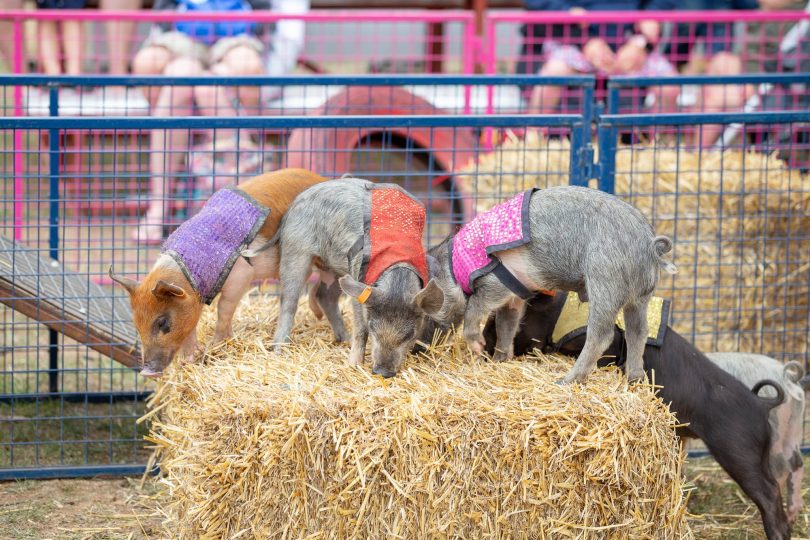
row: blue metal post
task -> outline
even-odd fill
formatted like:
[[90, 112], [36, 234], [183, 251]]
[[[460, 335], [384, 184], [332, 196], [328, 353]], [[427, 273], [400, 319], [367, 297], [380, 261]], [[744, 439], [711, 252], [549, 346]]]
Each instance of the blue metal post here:
[[588, 185], [590, 167], [586, 160], [590, 154], [587, 148], [587, 138], [585, 133], [585, 129], [590, 129], [590, 125], [583, 121], [583, 125], [576, 124], [572, 126], [571, 135], [571, 144], [569, 162], [570, 177], [569, 181], [571, 185], [586, 186]]
[[[49, 256], [56, 262], [59, 257], [59, 163], [60, 158], [59, 151], [59, 140], [60, 130], [52, 127], [49, 131]], [[54, 330], [49, 330], [49, 368], [48, 372], [49, 384], [49, 392], [56, 393], [59, 389], [59, 340], [58, 333]], [[59, 88], [56, 84], [49, 87], [49, 116], [56, 118], [59, 114]]]
[[617, 132], [616, 128], [600, 125], [598, 129], [599, 159], [599, 173], [598, 184], [600, 190], [613, 194], [615, 191], [615, 169], [617, 140]]
[[607, 104], [608, 114], [618, 114], [619, 110], [620, 90], [619, 86], [614, 86], [610, 81], [608, 84], [608, 97]]

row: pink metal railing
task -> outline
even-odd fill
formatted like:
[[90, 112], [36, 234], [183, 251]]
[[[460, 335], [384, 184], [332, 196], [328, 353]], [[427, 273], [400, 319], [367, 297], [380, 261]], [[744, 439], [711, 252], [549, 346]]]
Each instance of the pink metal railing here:
[[[13, 21], [18, 26], [27, 21], [78, 21], [97, 24], [118, 24], [127, 22], [136, 24], [130, 55], [134, 55], [136, 45], [144, 39], [150, 25], [156, 23], [169, 23], [183, 20], [206, 21], [239, 21], [269, 24], [287, 20], [301, 21], [307, 25], [304, 55], [307, 59], [337, 73], [361, 73], [367, 71], [371, 62], [393, 61], [395, 68], [412, 72], [418, 69], [429, 70], [440, 62], [444, 72], [471, 72], [474, 59], [472, 49], [465, 46], [474, 34], [472, 13], [467, 11], [395, 10], [313, 11], [302, 14], [288, 14], [266, 11], [256, 11], [245, 13], [182, 13], [167, 11], [34, 10], [4, 11], [0, 18]], [[84, 36], [95, 55], [90, 58], [92, 69], [87, 73], [98, 73], [106, 57], [96, 54], [107, 46], [95, 46], [107, 39], [103, 31]], [[15, 50], [26, 50], [22, 33], [0, 39], [14, 38]], [[427, 30], [429, 25], [444, 25], [445, 35], [435, 35]]]
[[[783, 72], [788, 60], [797, 65], [810, 63], [810, 29], [805, 28], [803, 36], [789, 56], [778, 50], [793, 24], [810, 25], [810, 11], [750, 11], [590, 12], [579, 15], [564, 12], [498, 11], [487, 14], [484, 29], [484, 47], [478, 59], [486, 73], [513, 72], [534, 74], [540, 71], [547, 60], [548, 52], [545, 48], [551, 40], [560, 45], [571, 45], [581, 49], [594, 33], [615, 47], [626, 42], [627, 36], [621, 31], [615, 32], [616, 26], [633, 28], [639, 21], [650, 20], [659, 22], [667, 30], [661, 37], [656, 49], [679, 73], [729, 75], [737, 73], [768, 72]], [[729, 50], [737, 59], [724, 58], [715, 64], [711, 63], [712, 51]], [[612, 74], [596, 73], [600, 82]], [[597, 98], [604, 98], [597, 87]], [[564, 99], [560, 110], [566, 111]]]

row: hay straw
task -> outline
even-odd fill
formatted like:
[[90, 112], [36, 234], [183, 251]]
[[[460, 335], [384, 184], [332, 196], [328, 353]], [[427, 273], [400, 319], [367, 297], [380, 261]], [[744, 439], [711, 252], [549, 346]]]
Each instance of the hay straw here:
[[[638, 145], [618, 148], [616, 164], [615, 193], [640, 209], [653, 223], [657, 234], [668, 234], [675, 242], [674, 260], [680, 270], [677, 276], [660, 281], [659, 294], [673, 298], [676, 307], [690, 316], [672, 319], [676, 329], [690, 335], [694, 328], [696, 346], [705, 350], [789, 351], [798, 355], [807, 351], [806, 330], [810, 298], [810, 284], [805, 277], [810, 266], [810, 178], [787, 165], [774, 154], [733, 151], [690, 151], [676, 147]], [[482, 196], [475, 202], [479, 212], [518, 191], [535, 185], [541, 187], [568, 183], [569, 145], [565, 140], [548, 140], [533, 131], [525, 139], [511, 138], [493, 152], [461, 171], [461, 177], [472, 186], [467, 187]]]
[[[569, 358], [538, 356], [496, 365], [470, 358], [459, 338], [437, 343], [426, 356], [409, 357], [400, 376], [386, 380], [371, 375], [368, 365], [358, 368], [346, 365], [347, 347], [333, 345], [327, 323], [314, 321], [306, 309], [301, 309], [291, 348], [285, 357], [269, 353], [277, 310], [275, 299], [252, 297], [236, 316], [236, 338], [214, 350], [203, 364], [174, 366], [161, 381], [150, 406], [170, 402], [158, 413], [149, 438], [159, 452], [162, 480], [167, 487], [168, 534], [175, 537], [246, 538], [564, 538], [691, 538], [682, 486], [682, 458], [674, 434], [675, 419], [647, 385], [629, 387], [623, 375], [614, 369], [596, 372], [583, 387], [554, 384], [572, 364]], [[213, 309], [205, 314], [203, 335], [212, 334]]]

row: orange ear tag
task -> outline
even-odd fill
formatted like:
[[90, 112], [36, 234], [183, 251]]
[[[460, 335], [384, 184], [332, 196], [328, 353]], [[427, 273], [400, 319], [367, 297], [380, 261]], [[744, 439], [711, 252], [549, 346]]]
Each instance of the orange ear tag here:
[[358, 295], [356, 299], [360, 304], [364, 304], [368, 299], [371, 295], [372, 289], [370, 286], [366, 286], [365, 288], [360, 295]]

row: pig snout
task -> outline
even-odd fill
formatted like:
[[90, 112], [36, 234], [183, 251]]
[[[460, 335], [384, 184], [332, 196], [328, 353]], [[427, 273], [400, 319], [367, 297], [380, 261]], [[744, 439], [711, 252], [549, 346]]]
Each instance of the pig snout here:
[[151, 370], [153, 369], [149, 367], [145, 367], [141, 370], [140, 375], [141, 375], [148, 378], [152, 378], [154, 379], [158, 378], [162, 375], [162, 371], [158, 372]]
[[372, 369], [372, 374], [379, 375], [385, 378], [390, 378], [396, 376], [396, 371], [390, 370], [390, 369], [375, 365]]
[[150, 378], [157, 378], [161, 376], [165, 368], [171, 361], [175, 354], [175, 351], [168, 352], [162, 351], [145, 357], [140, 374], [145, 377]]

